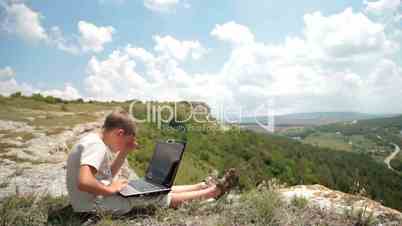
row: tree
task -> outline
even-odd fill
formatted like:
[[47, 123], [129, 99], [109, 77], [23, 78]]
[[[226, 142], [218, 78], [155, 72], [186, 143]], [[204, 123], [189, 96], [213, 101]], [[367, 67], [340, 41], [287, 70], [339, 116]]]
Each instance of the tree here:
[[22, 93], [20, 92], [16, 92], [10, 95], [12, 97], [21, 97], [22, 95]]

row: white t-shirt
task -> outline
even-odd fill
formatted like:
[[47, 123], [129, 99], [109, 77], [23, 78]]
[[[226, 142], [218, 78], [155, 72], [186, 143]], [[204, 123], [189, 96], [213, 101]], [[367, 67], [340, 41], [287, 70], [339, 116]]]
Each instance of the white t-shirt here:
[[96, 195], [78, 190], [78, 182], [80, 166], [83, 165], [89, 165], [97, 169], [96, 178], [104, 183], [111, 183], [112, 179], [111, 168], [111, 151], [105, 144], [97, 133], [90, 133], [79, 140], [74, 146], [72, 151], [69, 155], [67, 162], [67, 166], [66, 183], [71, 205], [76, 212], [83, 212], [95, 210], [94, 202]]

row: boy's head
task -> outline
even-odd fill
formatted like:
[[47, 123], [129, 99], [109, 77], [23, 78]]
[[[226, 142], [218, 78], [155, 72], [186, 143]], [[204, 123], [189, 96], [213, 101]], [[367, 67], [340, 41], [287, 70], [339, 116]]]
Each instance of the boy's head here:
[[116, 109], [106, 117], [105, 121], [102, 128], [103, 128], [104, 140], [105, 138], [108, 145], [109, 145], [113, 152], [126, 151], [135, 148], [136, 128], [136, 124], [126, 111], [122, 109]]

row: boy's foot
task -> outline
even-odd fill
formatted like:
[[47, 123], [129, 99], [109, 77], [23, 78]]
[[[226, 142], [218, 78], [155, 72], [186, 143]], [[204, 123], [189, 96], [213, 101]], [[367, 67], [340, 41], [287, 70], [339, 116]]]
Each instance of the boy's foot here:
[[202, 182], [204, 185], [203, 189], [207, 188], [212, 187], [212, 186], [217, 184], [218, 182], [218, 171], [216, 170], [212, 170], [209, 174]]
[[235, 186], [238, 184], [239, 176], [236, 170], [237, 169], [231, 168], [227, 170], [226, 170], [223, 177], [217, 181], [216, 185], [219, 191], [219, 194], [214, 198], [217, 199], [218, 199], [233, 188]]
[[218, 178], [212, 175], [207, 176], [202, 182], [203, 184], [203, 189], [208, 188], [212, 186], [217, 184], [218, 182]]

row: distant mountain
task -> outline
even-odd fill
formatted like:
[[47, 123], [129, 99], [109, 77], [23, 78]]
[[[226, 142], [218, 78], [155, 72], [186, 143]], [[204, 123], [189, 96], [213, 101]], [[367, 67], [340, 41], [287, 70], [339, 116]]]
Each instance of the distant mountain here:
[[[395, 116], [397, 114], [373, 114], [354, 112], [309, 112], [305, 113], [299, 113], [280, 115], [275, 116], [274, 119], [275, 125], [280, 126], [280, 125], [289, 126], [297, 126], [320, 125], [332, 123], [348, 121], [369, 119], [389, 117]], [[265, 124], [269, 121], [267, 116], [258, 116], [256, 117], [244, 117], [237, 121], [241, 124], [254, 124], [261, 123]]]

